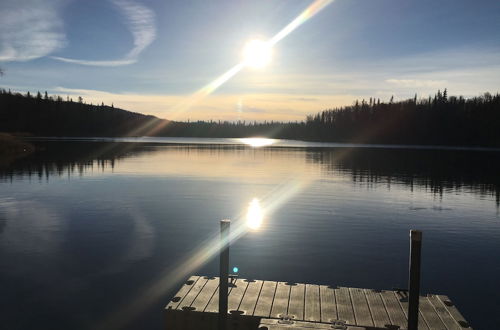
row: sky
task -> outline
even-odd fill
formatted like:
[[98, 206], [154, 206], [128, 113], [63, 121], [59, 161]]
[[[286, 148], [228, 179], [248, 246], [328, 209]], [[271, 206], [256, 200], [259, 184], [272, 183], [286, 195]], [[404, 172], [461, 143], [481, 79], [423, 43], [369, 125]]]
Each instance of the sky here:
[[[22, 92], [42, 91], [76, 99], [79, 95], [88, 103], [100, 103], [174, 120], [282, 120], [287, 121], [304, 120], [305, 116], [372, 97], [389, 100], [392, 95], [397, 100], [415, 96], [426, 97], [446, 88], [450, 95], [474, 96], [487, 92], [500, 93], [500, 0], [317, 0], [181, 0], [1, 0], [0, 5], [0, 67], [5, 73], [0, 78], [0, 87]], [[233, 76], [222, 82], [218, 88], [206, 88], [210, 83], [243, 61], [243, 49], [248, 41], [258, 39], [266, 41], [271, 39], [309, 7], [309, 15], [303, 15], [286, 35], [272, 46], [272, 61], [261, 69], [240, 65]]]

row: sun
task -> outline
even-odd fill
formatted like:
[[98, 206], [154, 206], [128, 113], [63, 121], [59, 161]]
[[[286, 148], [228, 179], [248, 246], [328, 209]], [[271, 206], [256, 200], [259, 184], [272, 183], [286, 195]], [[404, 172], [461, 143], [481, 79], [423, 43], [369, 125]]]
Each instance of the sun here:
[[272, 48], [268, 43], [261, 40], [256, 39], [248, 42], [246, 44], [243, 51], [244, 65], [254, 68], [261, 68], [267, 65], [271, 61], [272, 55]]

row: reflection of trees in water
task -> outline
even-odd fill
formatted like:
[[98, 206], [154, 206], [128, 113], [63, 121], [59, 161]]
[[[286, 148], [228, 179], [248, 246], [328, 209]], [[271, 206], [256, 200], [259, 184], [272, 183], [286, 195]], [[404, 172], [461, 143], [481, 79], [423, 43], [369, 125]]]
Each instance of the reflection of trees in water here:
[[[319, 164], [330, 173], [341, 173], [349, 175], [353, 182], [369, 187], [385, 183], [390, 190], [391, 184], [403, 184], [413, 190], [416, 186], [440, 195], [448, 192], [467, 191], [483, 196], [495, 196], [497, 205], [500, 206], [500, 177], [497, 172], [500, 167], [500, 152], [487, 152], [448, 150], [359, 149], [338, 148], [334, 149], [314, 149], [300, 149], [300, 153], [305, 153], [306, 160]], [[0, 168], [0, 179], [6, 179], [21, 176], [48, 178], [53, 175], [60, 176], [83, 175], [86, 171], [113, 169], [117, 161], [133, 156], [157, 152], [159, 149], [147, 144], [127, 143], [67, 141], [69, 142], [50, 142], [38, 143], [37, 148], [44, 150], [18, 160], [4, 168]], [[222, 153], [249, 149], [245, 146], [213, 145], [176, 145], [176, 151], [184, 150], [187, 158], [192, 153], [207, 153], [216, 157]], [[283, 148], [265, 148], [252, 150], [258, 153], [283, 157]]]
[[[102, 142], [74, 141], [40, 141], [35, 143], [38, 151], [27, 157], [13, 161], [7, 165], [0, 165], [0, 179], [12, 179], [16, 177], [37, 177], [41, 179], [45, 178], [48, 180], [50, 176], [70, 176], [79, 175], [99, 169], [103, 171], [107, 169], [113, 170], [116, 162], [130, 157], [153, 153], [163, 150], [158, 148], [162, 144], [154, 143]], [[250, 147], [238, 145], [209, 145], [169, 144], [170, 147], [175, 147], [177, 152], [183, 150], [188, 158], [191, 154], [202, 153], [216, 157], [222, 153], [238, 150], [246, 150]], [[263, 152], [273, 152], [270, 150], [258, 149]]]
[[500, 177], [497, 172], [500, 167], [500, 153], [496, 152], [463, 151], [451, 150], [418, 150], [386, 149], [351, 149], [324, 150], [323, 152], [311, 151], [307, 153], [307, 158], [314, 162], [319, 163], [330, 172], [340, 172], [349, 174], [353, 182], [362, 184], [366, 186], [384, 184], [390, 188], [391, 184], [404, 184], [412, 190], [416, 187], [420, 187], [442, 196], [445, 192], [468, 191], [484, 196], [495, 196], [497, 205], [500, 206]]
[[82, 175], [86, 172], [96, 169], [113, 169], [116, 161], [138, 154], [155, 151], [153, 149], [149, 149], [137, 144], [131, 143], [112, 143], [80, 142], [73, 141], [69, 142], [40, 142], [35, 144], [39, 151], [25, 158], [20, 159], [0, 169], [0, 178], [4, 179], [8, 178], [12, 179], [17, 176], [37, 177], [40, 179], [44, 178], [49, 179], [50, 176], [72, 176], [76, 174]]

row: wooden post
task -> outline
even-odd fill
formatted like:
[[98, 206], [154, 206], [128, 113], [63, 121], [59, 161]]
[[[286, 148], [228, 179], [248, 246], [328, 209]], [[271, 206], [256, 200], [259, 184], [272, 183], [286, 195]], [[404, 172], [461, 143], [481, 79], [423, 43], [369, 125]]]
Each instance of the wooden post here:
[[220, 253], [219, 286], [219, 307], [218, 330], [227, 330], [228, 305], [228, 284], [229, 262], [229, 242], [230, 224], [230, 220], [220, 220]]
[[417, 230], [410, 230], [410, 252], [409, 275], [409, 285], [408, 323], [408, 330], [418, 330], [419, 299], [420, 287], [421, 250], [422, 238], [422, 232]]

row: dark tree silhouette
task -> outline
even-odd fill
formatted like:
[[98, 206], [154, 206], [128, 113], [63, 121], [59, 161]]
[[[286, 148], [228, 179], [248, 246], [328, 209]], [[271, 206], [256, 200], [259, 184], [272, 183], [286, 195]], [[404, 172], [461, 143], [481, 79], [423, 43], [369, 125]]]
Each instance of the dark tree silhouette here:
[[454, 96], [449, 97], [446, 89], [444, 92], [438, 91], [434, 98], [416, 100], [416, 98], [395, 102], [391, 99], [389, 103], [378, 103], [372, 106], [355, 103], [351, 106], [324, 111], [314, 116], [309, 116], [306, 123], [306, 127], [314, 127], [314, 130], [308, 129], [310, 139], [322, 141], [356, 142], [363, 143], [418, 144], [484, 146], [500, 146], [500, 94], [493, 96], [487, 92], [481, 96], [468, 99]]
[[165, 136], [208, 137], [239, 137], [258, 136], [316, 141], [359, 143], [437, 145], [448, 145], [500, 147], [500, 95], [485, 94], [467, 99], [461, 96], [449, 96], [446, 88], [443, 92], [439, 91], [432, 97], [422, 99], [412, 98], [396, 102], [392, 96], [388, 104], [375, 99], [355, 101], [352, 106], [346, 106], [323, 111], [306, 117], [305, 121], [282, 123], [284, 122], [203, 121], [174, 122], [123, 110], [112, 106], [85, 104], [80, 96], [77, 103], [71, 101], [63, 101], [61, 97], [49, 97], [46, 92], [43, 99], [38, 91], [36, 99], [3, 90], [0, 91], [0, 131], [11, 132], [24, 132], [41, 136], [140, 136], [144, 135]]
[[39, 91], [36, 98], [31, 98], [18, 93], [11, 93], [0, 89], [0, 132], [25, 133], [40, 136], [111, 136], [144, 135], [146, 131], [137, 128], [150, 126], [154, 123], [163, 121], [157, 118], [119, 109], [113, 109], [108, 106], [87, 105], [70, 101], [64, 101], [60, 96], [50, 97], [46, 92], [43, 98]]

